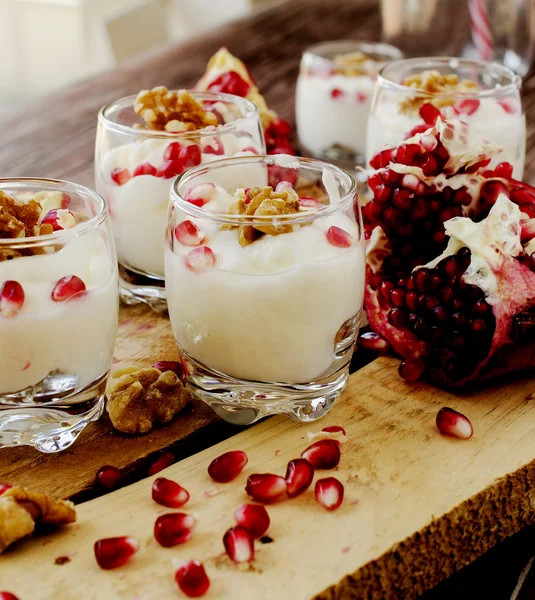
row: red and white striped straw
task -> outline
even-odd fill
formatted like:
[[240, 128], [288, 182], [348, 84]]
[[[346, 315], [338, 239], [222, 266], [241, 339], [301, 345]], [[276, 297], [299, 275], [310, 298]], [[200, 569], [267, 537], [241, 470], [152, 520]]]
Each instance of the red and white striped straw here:
[[494, 53], [494, 48], [492, 32], [488, 6], [488, 0], [469, 0], [469, 9], [471, 20], [471, 32], [474, 45], [479, 58], [483, 60], [491, 60]]

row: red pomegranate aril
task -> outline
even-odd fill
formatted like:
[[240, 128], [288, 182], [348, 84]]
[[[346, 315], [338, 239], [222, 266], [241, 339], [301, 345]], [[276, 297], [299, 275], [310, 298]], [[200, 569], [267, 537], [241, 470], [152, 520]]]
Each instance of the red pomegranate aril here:
[[382, 174], [380, 173], [375, 173], [369, 177], [368, 180], [368, 184], [371, 190], [374, 191], [377, 187], [378, 185], [382, 184], [383, 178]]
[[199, 165], [202, 159], [201, 151], [200, 147], [196, 144], [191, 144], [181, 149], [178, 161], [182, 164], [184, 168], [188, 168]]
[[344, 495], [344, 486], [339, 480], [333, 477], [328, 477], [317, 481], [315, 485], [315, 497], [319, 504], [328, 511], [333, 511], [339, 508], [343, 501]]
[[110, 491], [116, 489], [121, 485], [122, 481], [122, 474], [120, 470], [116, 467], [109, 465], [105, 465], [98, 470], [96, 476], [96, 480], [99, 485], [105, 489]]
[[3, 283], [0, 289], [0, 315], [5, 318], [12, 318], [19, 314], [25, 300], [25, 294], [21, 284], [16, 281], [8, 280]]
[[132, 177], [132, 176], [129, 170], [125, 168], [116, 168], [111, 171], [111, 178], [115, 183], [119, 185], [123, 185], [129, 181]]
[[387, 341], [378, 334], [372, 331], [363, 333], [359, 337], [359, 342], [361, 347], [377, 352], [384, 352], [388, 350], [390, 345]]
[[392, 194], [392, 188], [384, 184], [380, 184], [375, 188], [374, 193], [374, 201], [380, 204], [386, 204], [390, 201]]
[[101, 569], [108, 570], [117, 568], [126, 564], [139, 549], [139, 543], [136, 538], [125, 536], [119, 537], [105, 538], [97, 541], [94, 545], [94, 552], [96, 560]]
[[507, 162], [501, 162], [495, 167], [494, 172], [494, 176], [503, 178], [507, 179], [511, 179], [513, 175], [513, 171], [514, 169], [512, 164]]
[[190, 495], [187, 490], [174, 481], [163, 477], [159, 477], [152, 483], [152, 498], [156, 503], [169, 508], [180, 508], [188, 502]]
[[443, 434], [461, 439], [469, 439], [473, 434], [473, 428], [469, 419], [463, 414], [453, 409], [447, 407], [443, 407], [439, 411], [436, 418], [436, 428]]
[[335, 440], [321, 440], [311, 445], [301, 454], [301, 458], [307, 459], [315, 469], [330, 469], [334, 468], [339, 464], [340, 458], [340, 446]]
[[270, 518], [264, 506], [252, 504], [242, 504], [235, 510], [234, 517], [237, 525], [247, 529], [253, 538], [257, 539], [262, 537], [267, 531], [270, 525]]
[[61, 278], [56, 284], [51, 293], [52, 300], [56, 302], [62, 302], [75, 297], [80, 297], [85, 295], [86, 287], [84, 282], [78, 277], [74, 275]]
[[13, 487], [11, 484], [4, 482], [0, 482], [0, 495], [4, 493], [7, 490]]
[[189, 540], [198, 521], [195, 516], [184, 513], [168, 513], [159, 516], [156, 520], [154, 526], [154, 536], [157, 542], [163, 547], [172, 547], [184, 543]]
[[427, 152], [431, 152], [437, 148], [438, 142], [437, 138], [433, 135], [427, 135], [421, 137], [420, 142], [419, 142], [423, 150]]
[[340, 433], [346, 436], [346, 431], [343, 427], [335, 425], [331, 425], [333, 426], [327, 426], [322, 428], [322, 431], [330, 433]]
[[398, 148], [396, 155], [396, 162], [404, 165], [415, 166], [417, 160], [421, 154], [420, 146], [417, 144], [401, 144]]
[[420, 108], [419, 113], [421, 117], [427, 125], [434, 126], [437, 120], [437, 119], [441, 118], [441, 113], [439, 109], [430, 103], [424, 103]]
[[391, 169], [386, 169], [382, 174], [382, 180], [392, 185], [397, 184], [401, 179], [402, 175]]
[[408, 359], [403, 361], [399, 366], [398, 371], [400, 375], [404, 380], [408, 382], [412, 382], [416, 381], [421, 378], [424, 373], [425, 369], [425, 363], [420, 359]]
[[203, 596], [208, 590], [210, 586], [210, 582], [203, 565], [201, 561], [191, 560], [179, 565], [175, 572], [175, 579], [181, 591], [188, 597], [195, 598]]
[[383, 214], [383, 218], [385, 222], [389, 225], [393, 227], [397, 227], [402, 224], [403, 217], [403, 213], [398, 209], [394, 207], [389, 207], [384, 210]]
[[186, 219], [177, 225], [174, 230], [175, 237], [179, 243], [188, 246], [199, 246], [205, 241], [205, 234], [199, 229], [197, 225], [190, 220]]
[[388, 166], [389, 164], [394, 158], [396, 150], [393, 148], [389, 149], [386, 149], [380, 152], [370, 161], [370, 165], [375, 169], [383, 168]]
[[402, 308], [405, 304], [405, 293], [404, 289], [400, 288], [394, 288], [389, 294], [390, 304], [394, 307], [398, 308]]
[[505, 96], [507, 97], [498, 98], [497, 102], [502, 106], [506, 113], [510, 114], [514, 114], [519, 111], [519, 102], [514, 98]]
[[175, 373], [182, 381], [185, 375], [184, 370], [181, 362], [173, 361], [159, 361], [152, 365], [152, 367], [161, 371], [162, 373], [166, 371], [171, 371]]
[[158, 168], [155, 175], [157, 177], [168, 179], [172, 178], [183, 173], [185, 169], [184, 165], [178, 160], [170, 160], [166, 161], [161, 165]]
[[504, 194], [509, 198], [509, 191], [506, 185], [499, 181], [488, 181], [483, 184], [481, 191], [481, 196], [490, 202], [494, 203], [500, 194]]
[[410, 215], [411, 219], [416, 220], [421, 220], [428, 216], [429, 212], [429, 206], [424, 198], [418, 197], [416, 200], [412, 209], [411, 210]]
[[235, 479], [244, 469], [248, 462], [248, 458], [246, 453], [238, 450], [234, 450], [225, 453], [214, 459], [210, 464], [208, 468], [208, 473], [213, 480], [219, 483], [227, 483]]
[[429, 130], [430, 126], [427, 124], [418, 124], [405, 136], [405, 140], [413, 137], [418, 134], [424, 133]]
[[260, 502], [268, 503], [273, 502], [285, 495], [287, 490], [286, 480], [282, 476], [271, 474], [254, 474], [248, 477], [245, 489], [246, 493], [254, 499]]
[[455, 191], [453, 198], [453, 202], [458, 205], [467, 206], [472, 203], [472, 197], [466, 189], [461, 188]]
[[425, 161], [422, 166], [422, 170], [425, 176], [430, 176], [436, 174], [440, 167], [438, 160], [432, 155], [428, 155]]
[[412, 290], [408, 292], [407, 292], [405, 296], [405, 304], [409, 310], [414, 311], [416, 310], [417, 305], [418, 293]]
[[227, 93], [242, 97], [246, 97], [250, 89], [250, 85], [237, 73], [233, 71], [223, 73], [210, 83], [208, 89], [212, 91]]
[[392, 199], [394, 205], [401, 210], [408, 210], [412, 207], [414, 200], [414, 193], [413, 193], [406, 189], [401, 188], [395, 190]]
[[327, 239], [331, 245], [342, 248], [347, 248], [351, 246], [352, 240], [350, 234], [344, 230], [336, 226], [332, 226], [327, 230], [326, 235]]
[[454, 109], [457, 114], [473, 115], [477, 111], [480, 106], [480, 100], [467, 98], [466, 99], [462, 99], [456, 102], [454, 106]]
[[171, 452], [166, 451], [161, 453], [159, 457], [152, 463], [148, 470], [148, 475], [152, 476], [156, 474], [165, 469], [176, 462], [176, 458]]
[[511, 199], [516, 203], [521, 205], [524, 204], [531, 204], [535, 202], [535, 194], [527, 190], [519, 189], [514, 189], [511, 193]]
[[254, 541], [252, 535], [245, 527], [239, 526], [235, 526], [226, 531], [223, 538], [223, 543], [227, 554], [232, 561], [240, 567], [249, 565], [254, 559]]
[[410, 173], [404, 175], [402, 181], [402, 186], [406, 188], [411, 190], [416, 191], [420, 183], [419, 179], [414, 175]]
[[393, 281], [383, 280], [380, 286], [380, 290], [379, 290], [382, 297], [386, 302], [390, 302], [390, 292], [394, 289], [394, 285]]
[[490, 306], [483, 300], [479, 300], [473, 305], [472, 309], [472, 313], [475, 315], [479, 315], [480, 316], [484, 315], [488, 313], [490, 309]]
[[134, 171], [133, 174], [134, 177], [145, 175], [155, 176], [157, 171], [156, 167], [149, 163], [148, 161], [137, 166]]
[[[67, 215], [74, 224], [75, 222], [75, 218], [73, 213], [69, 211], [65, 214], [65, 211], [59, 212], [59, 209], [51, 209], [45, 216], [42, 220], [40, 224], [47, 224], [51, 225], [54, 231], [60, 231], [65, 229], [62, 221]], [[70, 226], [70, 224], [67, 225]]]
[[333, 88], [332, 90], [331, 88], [330, 94], [333, 99], [337, 99], [342, 97], [344, 94], [344, 92], [338, 88]]
[[[202, 154], [211, 154], [215, 155], [220, 156], [224, 154], [224, 146], [222, 141], [217, 138], [213, 138], [210, 142], [202, 147]], [[258, 154], [255, 148], [251, 147], [247, 147], [242, 150], [242, 152], [250, 152], [253, 154]]]
[[477, 334], [483, 333], [486, 329], [487, 326], [485, 320], [481, 319], [474, 319], [470, 324], [472, 331]]
[[0, 600], [19, 600], [19, 598], [17, 596], [10, 592], [6, 591], [0, 591]]
[[164, 161], [173, 161], [178, 159], [180, 155], [181, 149], [182, 151], [182, 146], [179, 142], [175, 141], [170, 143], [165, 150], [163, 156]]
[[193, 187], [188, 190], [185, 196], [186, 201], [197, 206], [202, 207], [216, 196], [217, 192], [215, 184], [210, 183], [202, 183]]
[[314, 468], [310, 462], [307, 459], [302, 458], [292, 460], [288, 463], [285, 478], [287, 486], [287, 493], [290, 498], [296, 497], [308, 489], [314, 477]]
[[216, 258], [211, 248], [204, 246], [200, 246], [189, 252], [185, 259], [186, 268], [194, 272], [200, 272], [208, 268], [215, 266], [216, 262]]

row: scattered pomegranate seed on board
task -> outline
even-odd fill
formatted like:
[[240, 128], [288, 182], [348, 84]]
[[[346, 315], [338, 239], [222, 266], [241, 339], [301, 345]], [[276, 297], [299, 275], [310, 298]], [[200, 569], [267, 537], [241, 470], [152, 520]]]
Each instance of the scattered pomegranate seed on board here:
[[24, 291], [20, 283], [16, 281], [5, 281], [0, 289], [0, 313], [2, 317], [7, 318], [15, 317], [20, 311], [25, 299]]
[[122, 478], [122, 474], [120, 470], [116, 467], [109, 465], [103, 465], [97, 472], [96, 476], [96, 480], [99, 485], [105, 489], [110, 491], [115, 489], [119, 487], [121, 483]]
[[190, 560], [180, 565], [175, 572], [175, 579], [181, 591], [187, 596], [192, 598], [201, 597], [206, 593], [210, 586], [210, 582], [203, 565], [200, 561], [194, 560]]
[[248, 530], [241, 526], [235, 526], [226, 531], [223, 538], [223, 543], [227, 554], [232, 561], [239, 566], [248, 566], [254, 559], [254, 541], [252, 536]]
[[174, 463], [176, 459], [172, 453], [166, 451], [161, 453], [159, 457], [152, 463], [148, 470], [148, 475], [151, 476], [156, 474], [168, 467]]
[[156, 503], [169, 508], [179, 508], [188, 502], [190, 495], [187, 490], [174, 481], [166, 478], [160, 477], [153, 482], [152, 489], [152, 498]]
[[127, 536], [106, 538], [97, 541], [94, 545], [94, 550], [96, 561], [101, 568], [107, 570], [116, 568], [122, 566], [128, 562], [131, 558], [139, 549], [139, 542], [135, 538]]
[[13, 487], [11, 484], [3, 482], [0, 482], [0, 495], [4, 493], [7, 490]]
[[468, 439], [472, 437], [473, 433], [473, 428], [469, 419], [463, 414], [453, 409], [447, 407], [443, 407], [439, 411], [436, 418], [436, 425], [438, 430], [443, 434], [461, 439]]
[[12, 593], [7, 591], [0, 591], [0, 600], [19, 600], [19, 598]]
[[340, 426], [334, 425], [332, 426], [327, 426], [323, 428], [322, 427], [322, 431], [332, 433], [341, 433], [345, 436], [346, 436], [346, 432], [344, 428]]
[[52, 300], [56, 302], [62, 302], [70, 299], [76, 296], [80, 297], [86, 290], [85, 283], [78, 277], [74, 275], [61, 278], [56, 284], [51, 293]]
[[338, 443], [333, 440], [327, 439], [316, 442], [307, 448], [300, 456], [310, 461], [315, 469], [331, 469], [337, 466], [340, 460], [340, 448]]
[[292, 460], [288, 463], [285, 478], [287, 486], [287, 495], [291, 498], [296, 497], [308, 489], [314, 477], [314, 468], [308, 460], [304, 458], [301, 458]]
[[235, 521], [238, 525], [247, 529], [252, 536], [257, 539], [262, 537], [267, 531], [270, 525], [270, 518], [264, 506], [252, 504], [241, 504], [236, 510], [234, 514]]
[[154, 537], [159, 544], [164, 547], [170, 547], [184, 543], [190, 539], [194, 529], [198, 522], [197, 517], [186, 513], [167, 513], [157, 518], [154, 525]]
[[153, 365], [153, 368], [157, 369], [163, 372], [168, 371], [172, 371], [182, 380], [184, 376], [184, 370], [181, 362], [175, 361], [158, 361]]
[[242, 451], [236, 450], [227, 452], [214, 459], [210, 464], [208, 468], [208, 473], [213, 480], [219, 483], [228, 483], [238, 476], [248, 463], [248, 458], [246, 453]]
[[339, 480], [333, 477], [328, 477], [317, 481], [315, 485], [315, 497], [319, 504], [327, 510], [332, 511], [337, 509], [342, 504], [344, 495], [344, 486]]
[[245, 490], [247, 494], [257, 501], [268, 503], [273, 502], [280, 498], [285, 494], [286, 494], [287, 488], [286, 480], [280, 476], [272, 474], [253, 474], [248, 478]]
[[402, 362], [401, 362], [398, 368], [398, 372], [403, 379], [408, 382], [414, 382], [421, 378], [425, 370], [425, 365], [423, 361], [419, 359], [408, 359]]

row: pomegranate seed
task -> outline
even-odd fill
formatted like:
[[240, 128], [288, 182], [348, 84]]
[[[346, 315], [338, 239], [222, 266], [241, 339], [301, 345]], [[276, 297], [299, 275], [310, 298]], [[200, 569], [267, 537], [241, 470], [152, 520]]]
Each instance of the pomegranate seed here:
[[164, 547], [170, 547], [184, 543], [189, 540], [198, 521], [197, 517], [184, 513], [167, 513], [159, 516], [156, 520], [154, 526], [154, 537], [159, 544]]
[[351, 235], [344, 230], [336, 226], [332, 226], [326, 231], [327, 240], [334, 246], [343, 248], [347, 248], [351, 246], [352, 242]]
[[402, 186], [408, 189], [415, 191], [417, 188], [420, 182], [418, 178], [415, 175], [411, 174], [407, 174], [403, 176], [402, 182]]
[[153, 483], [152, 488], [152, 498], [156, 503], [169, 508], [179, 508], [186, 504], [190, 497], [189, 492], [175, 481], [162, 477], [158, 477]]
[[409, 139], [419, 134], [424, 133], [429, 130], [429, 125], [425, 124], [419, 124], [414, 127], [405, 137], [405, 139]]
[[51, 225], [54, 231], [64, 230], [72, 227], [76, 224], [76, 220], [74, 214], [68, 210], [62, 209], [54, 209], [49, 211], [41, 221], [42, 224], [47, 224]]
[[199, 165], [202, 159], [200, 146], [196, 144], [192, 144], [183, 148], [180, 152], [179, 158], [179, 162], [183, 165], [184, 168], [188, 168]]
[[241, 526], [235, 526], [226, 531], [223, 538], [223, 543], [227, 554], [232, 561], [240, 567], [244, 566], [247, 567], [254, 559], [254, 541], [252, 536], [248, 530]]
[[247, 494], [257, 501], [269, 503], [278, 499], [286, 493], [287, 487], [286, 480], [280, 476], [272, 474], [254, 474], [248, 477], [245, 489]]
[[437, 147], [438, 143], [437, 138], [433, 135], [425, 135], [420, 138], [419, 143], [423, 150], [427, 152], [432, 152]]
[[185, 169], [184, 165], [178, 160], [169, 160], [160, 165], [157, 170], [155, 176], [158, 177], [168, 179], [172, 178], [183, 173]]
[[131, 558], [139, 549], [139, 544], [136, 538], [125, 536], [119, 537], [105, 538], [97, 541], [94, 545], [94, 551], [96, 560], [100, 568], [107, 570], [116, 568], [122, 566], [128, 562]]
[[292, 498], [297, 496], [304, 492], [310, 485], [314, 477], [314, 468], [310, 462], [307, 459], [302, 458], [292, 460], [288, 463], [285, 478], [287, 486], [287, 491], [288, 497]]
[[11, 484], [3, 482], [0, 482], [0, 495], [4, 493], [7, 490], [13, 487]]
[[358, 91], [356, 95], [357, 99], [357, 102], [361, 104], [366, 102], [368, 98], [367, 94], [361, 91]]
[[270, 525], [270, 518], [264, 506], [251, 504], [242, 504], [235, 510], [234, 517], [237, 524], [249, 531], [252, 537], [257, 539], [262, 537], [267, 531]]
[[212, 267], [216, 264], [216, 258], [211, 248], [205, 246], [201, 246], [189, 252], [185, 259], [186, 268], [194, 272], [201, 272], [207, 268]]
[[313, 208], [318, 209], [320, 208], [324, 205], [321, 203], [316, 199], [312, 197], [306, 196], [304, 196], [299, 198], [300, 206], [308, 208]]
[[494, 176], [503, 178], [508, 179], [512, 178], [513, 174], [513, 164], [506, 162], [501, 162], [495, 167], [494, 172]]
[[109, 465], [105, 465], [98, 470], [96, 476], [96, 480], [98, 484], [102, 487], [107, 490], [113, 490], [117, 488], [121, 483], [122, 478], [122, 474], [120, 470], [116, 467]]
[[425, 123], [429, 125], [434, 126], [437, 120], [437, 119], [441, 118], [441, 113], [439, 109], [430, 103], [424, 103], [420, 108], [419, 113], [421, 117], [425, 122]]
[[157, 171], [156, 167], [154, 167], [150, 162], [146, 162], [137, 166], [133, 172], [133, 176], [135, 177], [143, 175], [148, 175], [155, 176]]
[[248, 463], [248, 458], [246, 453], [242, 451], [237, 450], [227, 452], [214, 459], [210, 464], [208, 468], [208, 473], [213, 480], [219, 483], [226, 483], [235, 479], [242, 471]]
[[389, 202], [392, 195], [392, 189], [389, 185], [381, 184], [375, 188], [374, 195], [374, 201], [382, 205], [386, 204]]
[[56, 284], [51, 293], [52, 300], [56, 302], [62, 302], [70, 299], [76, 296], [80, 297], [83, 296], [86, 289], [85, 283], [78, 277], [74, 275], [61, 278]]
[[332, 440], [322, 440], [313, 444], [303, 451], [300, 457], [307, 459], [312, 464], [315, 469], [331, 469], [337, 466], [340, 460], [340, 451], [339, 444]]
[[466, 416], [459, 412], [447, 407], [443, 407], [439, 411], [436, 418], [436, 424], [437, 428], [441, 433], [461, 439], [469, 439], [473, 434], [473, 428], [471, 422]]
[[389, 348], [389, 343], [383, 338], [378, 334], [374, 332], [366, 332], [361, 334], [359, 338], [360, 341], [360, 345], [364, 348], [378, 352], [386, 352]]
[[454, 109], [457, 114], [462, 114], [471, 115], [475, 113], [478, 109], [480, 105], [480, 100], [476, 99], [470, 99], [462, 99], [456, 102], [454, 106]]
[[330, 94], [333, 99], [337, 99], [343, 96], [344, 94], [345, 93], [341, 90], [337, 88], [333, 88], [330, 93]]
[[400, 363], [398, 368], [398, 372], [403, 379], [408, 382], [413, 382], [421, 378], [425, 370], [425, 365], [422, 360], [418, 359], [408, 359]]
[[179, 142], [175, 141], [170, 143], [166, 148], [164, 152], [163, 157], [164, 161], [174, 161], [178, 159], [180, 155], [181, 149], [182, 151], [182, 146]]
[[193, 187], [188, 190], [185, 196], [185, 200], [197, 206], [201, 207], [205, 204], [214, 199], [217, 195], [217, 190], [215, 185], [211, 183], [202, 183]]
[[174, 463], [176, 459], [172, 453], [166, 451], [166, 452], [161, 453], [159, 457], [152, 463], [148, 470], [148, 475], [152, 476], [156, 474], [165, 469]]
[[[207, 143], [202, 147], [202, 154], [224, 155], [224, 145], [220, 139], [214, 137]], [[249, 146], [249, 152], [251, 149]], [[241, 151], [245, 151], [245, 149]], [[256, 151], [253, 152], [256, 153]]]
[[129, 181], [132, 177], [132, 176], [129, 170], [125, 168], [124, 169], [120, 168], [116, 168], [111, 171], [111, 178], [115, 183], [119, 185], [123, 185]]
[[415, 166], [418, 159], [419, 159], [421, 152], [420, 146], [417, 144], [401, 144], [398, 149], [396, 155], [396, 162], [407, 165]]
[[375, 173], [369, 177], [368, 180], [368, 184], [371, 190], [374, 192], [378, 185], [382, 183], [383, 179], [381, 173]]
[[250, 86], [236, 71], [228, 71], [223, 73], [210, 83], [208, 90], [236, 95], [242, 97], [246, 97], [250, 90]]
[[19, 600], [19, 598], [10, 592], [6, 591], [0, 591], [0, 600]]
[[327, 510], [330, 511], [336, 510], [342, 504], [344, 495], [344, 486], [339, 480], [333, 477], [328, 477], [317, 481], [315, 485], [315, 497], [319, 504]]
[[251, 146], [250, 146], [243, 148], [241, 152], [245, 153], [249, 153], [255, 155], [259, 155], [259, 151], [255, 148]]
[[177, 568], [175, 572], [175, 579], [181, 591], [187, 596], [192, 598], [201, 597], [206, 593], [210, 586], [210, 581], [206, 573], [203, 564], [199, 561], [191, 560], [184, 563]]
[[345, 435], [346, 437], [346, 432], [344, 428], [340, 426], [334, 425], [332, 426], [327, 426], [323, 428], [322, 427], [322, 431], [330, 433], [342, 433], [344, 437]]
[[25, 299], [24, 291], [20, 283], [9, 280], [4, 282], [0, 290], [0, 314], [6, 318], [11, 318], [16, 316], [20, 311]]
[[338, 426], [329, 426], [324, 428], [320, 431], [315, 433], [311, 432], [308, 432], [308, 440], [309, 444], [322, 440], [329, 440], [333, 441], [338, 444], [345, 442], [347, 438], [346, 432], [342, 427]]
[[199, 246], [205, 241], [205, 234], [199, 229], [197, 225], [190, 220], [184, 220], [175, 227], [174, 232], [176, 240], [185, 246]]
[[514, 98], [510, 97], [503, 97], [497, 100], [498, 104], [500, 104], [507, 114], [514, 114], [519, 112], [519, 105], [518, 101]]

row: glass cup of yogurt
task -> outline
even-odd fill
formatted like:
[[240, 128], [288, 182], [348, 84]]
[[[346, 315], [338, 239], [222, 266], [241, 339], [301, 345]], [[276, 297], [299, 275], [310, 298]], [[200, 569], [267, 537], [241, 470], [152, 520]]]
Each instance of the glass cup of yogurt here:
[[491, 161], [490, 166], [506, 161], [513, 165], [515, 179], [522, 179], [524, 167], [526, 139], [526, 122], [520, 96], [521, 78], [508, 68], [496, 63], [456, 58], [433, 57], [407, 59], [389, 63], [381, 71], [377, 79], [367, 131], [367, 163], [386, 146], [393, 146], [434, 125], [438, 117], [444, 120], [458, 119], [466, 123], [477, 135], [502, 149]]
[[303, 53], [296, 91], [296, 122], [300, 143], [308, 155], [352, 168], [357, 164], [364, 165], [366, 149], [366, 129], [375, 81], [380, 70], [387, 62], [402, 58], [401, 52], [395, 47], [381, 43], [369, 43], [345, 40], [320, 43], [309, 48]]
[[120, 268], [120, 297], [127, 304], [146, 303], [159, 312], [167, 309], [164, 282], [164, 237], [171, 180], [190, 167], [224, 157], [261, 154], [265, 153], [265, 144], [258, 112], [255, 106], [246, 99], [227, 94], [181, 90], [170, 94], [187, 92], [206, 110], [216, 116], [215, 124], [193, 131], [177, 132], [147, 129], [134, 107], [140, 95], [123, 98], [101, 109], [99, 114], [95, 156], [96, 188], [108, 203]]
[[77, 184], [57, 180], [21, 179], [0, 179], [0, 447], [30, 445], [42, 452], [57, 452], [70, 446], [88, 423], [99, 418], [104, 407], [104, 390], [113, 355], [118, 319], [118, 280], [116, 256], [106, 204], [98, 194]]
[[314, 421], [328, 411], [347, 383], [349, 365], [359, 328], [364, 288], [365, 264], [361, 217], [354, 179], [342, 169], [316, 160], [280, 155], [226, 159], [193, 168], [173, 183], [165, 246], [165, 273], [171, 326], [180, 351], [189, 367], [189, 388], [226, 420], [236, 424], [247, 424], [267, 415], [283, 413], [298, 421]]

